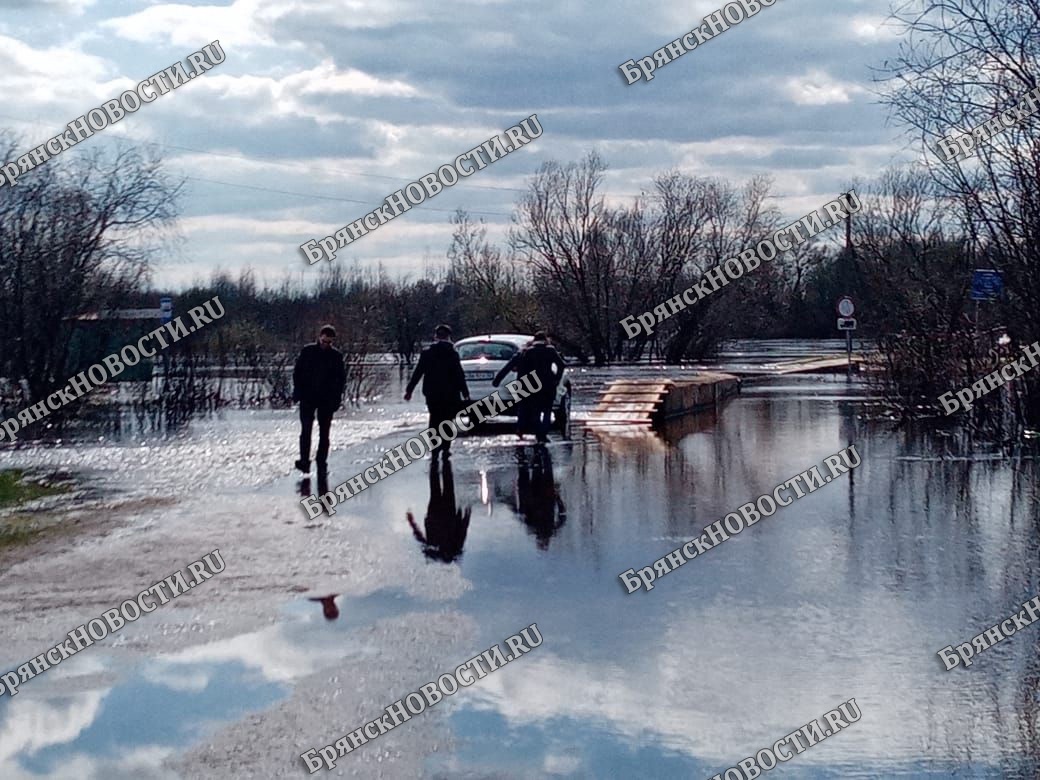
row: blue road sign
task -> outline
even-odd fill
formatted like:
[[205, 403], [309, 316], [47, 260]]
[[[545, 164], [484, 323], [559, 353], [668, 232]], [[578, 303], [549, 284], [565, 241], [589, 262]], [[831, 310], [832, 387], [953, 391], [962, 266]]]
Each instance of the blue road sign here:
[[161, 320], [163, 324], [169, 323], [173, 319], [172, 310], [172, 298], [168, 297], [162, 297], [160, 300]]
[[970, 299], [976, 301], [987, 301], [998, 300], [1002, 297], [1004, 286], [1001, 272], [991, 269], [975, 269], [973, 274], [970, 295]]

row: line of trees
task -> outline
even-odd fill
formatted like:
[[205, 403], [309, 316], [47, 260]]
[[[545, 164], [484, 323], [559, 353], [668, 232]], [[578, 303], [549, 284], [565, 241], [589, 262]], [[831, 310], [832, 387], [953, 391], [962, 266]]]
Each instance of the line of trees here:
[[[971, 160], [948, 162], [930, 151], [941, 137], [990, 119], [1037, 85], [1040, 3], [1035, 0], [908, 0], [894, 12], [908, 33], [899, 58], [877, 75], [880, 95], [922, 153], [919, 162], [883, 172], [872, 180], [847, 182], [839, 192], [855, 187], [864, 207], [849, 220], [769, 262], [669, 319], [652, 335], [627, 339], [619, 321], [677, 296], [709, 269], [772, 234], [783, 223], [765, 176], [739, 183], [672, 170], [655, 175], [644, 194], [629, 205], [611, 205], [602, 190], [607, 164], [595, 151], [576, 161], [543, 163], [516, 202], [511, 227], [501, 246], [489, 240], [486, 224], [460, 211], [451, 219], [454, 231], [442, 266], [417, 278], [391, 277], [380, 268], [346, 270], [343, 264], [325, 265], [310, 288], [293, 278], [259, 288], [252, 273], [220, 274], [177, 295], [180, 311], [218, 294], [232, 316], [221, 328], [191, 337], [217, 365], [250, 367], [267, 390], [249, 401], [287, 399], [286, 368], [320, 322], [335, 322], [347, 357], [354, 403], [371, 394], [377, 383], [369, 356], [389, 352], [407, 367], [438, 321], [450, 322], [459, 334], [548, 329], [568, 354], [595, 365], [652, 358], [674, 363], [709, 356], [724, 339], [746, 337], [834, 337], [834, 301], [845, 293], [855, 297], [862, 336], [875, 337], [882, 353], [884, 391], [905, 417], [934, 410], [937, 396], [983, 377], [1014, 348], [1040, 338], [1040, 145], [1035, 117], [981, 145]], [[178, 185], [165, 177], [158, 162], [126, 150], [107, 163], [95, 155], [76, 163], [51, 162], [0, 195], [0, 376], [22, 381], [30, 398], [39, 399], [68, 377], [70, 316], [113, 306], [152, 305], [161, 292], [148, 287], [149, 261], [174, 217]], [[1040, 423], [1040, 382], [1029, 373], [1008, 393], [995, 393], [977, 406], [971, 423], [1012, 436], [1022, 424]], [[980, 266], [1002, 270], [1008, 292], [1004, 300], [978, 308], [968, 298], [971, 270]], [[1011, 344], [998, 348], [997, 337], [1007, 331]], [[1009, 402], [1016, 425], [1005, 426]]]

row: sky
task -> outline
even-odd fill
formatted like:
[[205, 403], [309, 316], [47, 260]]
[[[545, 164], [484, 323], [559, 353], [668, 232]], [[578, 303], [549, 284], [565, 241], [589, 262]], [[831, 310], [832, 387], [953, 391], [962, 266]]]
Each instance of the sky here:
[[309, 266], [298, 246], [327, 235], [363, 216], [397, 190], [535, 113], [543, 135], [339, 251], [334, 263], [414, 278], [444, 265], [452, 231], [449, 219], [458, 207], [487, 222], [491, 239], [505, 242], [515, 202], [543, 161], [574, 162], [595, 149], [610, 166], [602, 188], [609, 204], [626, 204], [651, 188], [654, 175], [671, 170], [741, 182], [762, 173], [773, 178], [774, 202], [785, 216], [795, 220], [862, 180], [917, 156], [878, 98], [875, 70], [896, 53], [903, 32], [888, 17], [890, 0], [780, 0], [659, 69], [652, 78], [627, 85], [617, 66], [648, 55], [688, 32], [720, 6], [718, 0], [654, 3], [476, 0], [238, 0], [228, 3], [147, 3], [118, 0], [0, 0], [0, 127], [16, 134], [25, 153], [64, 129], [69, 122], [217, 39], [227, 58], [221, 64], [63, 153], [62, 157], [129, 143], [157, 148], [169, 173], [185, 182], [174, 238], [155, 257], [153, 283], [171, 292], [221, 271], [253, 270], [259, 282], [275, 283], [287, 275], [313, 280], [325, 262]]

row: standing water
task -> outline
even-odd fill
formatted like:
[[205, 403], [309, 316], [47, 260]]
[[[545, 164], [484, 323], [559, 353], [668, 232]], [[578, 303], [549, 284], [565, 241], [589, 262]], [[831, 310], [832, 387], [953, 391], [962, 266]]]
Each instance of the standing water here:
[[[438, 719], [450, 737], [422, 757], [420, 774], [439, 777], [712, 778], [852, 698], [862, 717], [779, 767], [777, 777], [1035, 777], [1040, 771], [1040, 733], [1036, 728], [1039, 628], [1027, 628], [948, 673], [936, 654], [1019, 612], [1021, 604], [1040, 593], [1035, 460], [961, 456], [943, 433], [915, 434], [869, 418], [876, 406], [862, 383], [829, 376], [801, 376], [753, 384], [719, 408], [646, 437], [580, 437], [538, 451], [505, 430], [461, 440], [448, 469], [417, 462], [354, 497], [326, 522], [324, 532], [380, 553], [376, 566], [399, 576], [358, 596], [317, 593], [284, 600], [276, 621], [128, 673], [97, 658], [110, 677], [102, 689], [41, 691], [31, 703], [41, 713], [76, 715], [75, 726], [41, 745], [19, 732], [21, 695], [0, 705], [0, 765], [33, 777], [62, 777], [75, 757], [101, 765], [114, 754], [156, 755], [135, 777], [165, 777], [158, 764], [229, 724], [287, 699], [302, 676], [346, 664], [371, 673], [385, 663], [361, 637], [388, 619], [454, 626], [468, 648], [449, 665], [432, 648], [419, 676], [430, 681], [534, 622], [543, 640], [537, 648], [394, 730], [418, 729], [420, 719]], [[851, 444], [862, 464], [655, 581], [653, 589], [626, 593], [618, 574], [647, 566], [700, 534], [703, 528]], [[306, 773], [291, 747], [332, 744], [414, 689], [411, 677], [378, 687], [361, 720], [328, 722], [320, 732], [293, 733], [290, 723], [277, 764]], [[420, 423], [416, 408], [393, 403], [379, 413], [378, 439], [345, 450], [335, 484], [405, 439], [385, 421]], [[364, 751], [381, 749], [377, 741], [337, 760], [337, 771], [361, 772]], [[273, 502], [295, 502], [282, 479], [257, 488]], [[611, 371], [576, 376], [576, 385], [593, 389]], [[163, 710], [163, 729], [147, 728], [136, 720]], [[234, 439], [243, 419], [229, 415], [224, 435]], [[341, 683], [346, 698], [365, 672]], [[233, 548], [223, 552], [233, 570]]]

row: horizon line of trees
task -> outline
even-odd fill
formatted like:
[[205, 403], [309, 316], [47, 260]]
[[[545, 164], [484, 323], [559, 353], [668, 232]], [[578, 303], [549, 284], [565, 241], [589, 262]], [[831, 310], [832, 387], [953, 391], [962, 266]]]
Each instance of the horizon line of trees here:
[[[280, 360], [310, 339], [320, 322], [335, 322], [349, 364], [361, 366], [372, 352], [390, 350], [407, 366], [437, 322], [450, 322], [457, 334], [548, 329], [567, 354], [597, 365], [654, 358], [673, 363], [704, 358], [730, 337], [835, 337], [834, 301], [843, 294], [854, 296], [861, 335], [875, 338], [881, 350], [885, 396], [904, 418], [935, 411], [939, 394], [969, 385], [994, 369], [1009, 352], [1040, 337], [1040, 125], [1032, 116], [978, 146], [971, 159], [947, 161], [931, 150], [953, 130], [975, 127], [1013, 104], [1040, 81], [1040, 3], [1030, 0], [903, 0], [892, 15], [908, 32], [898, 58], [876, 73], [879, 95], [921, 156], [917, 162], [888, 169], [870, 181], [848, 181], [841, 191], [855, 188], [864, 207], [847, 222], [783, 253], [660, 324], [654, 333], [627, 339], [619, 322], [677, 296], [714, 266], [765, 239], [784, 224], [764, 175], [739, 183], [672, 170], [653, 176], [649, 190], [629, 205], [610, 205], [601, 190], [607, 164], [594, 150], [578, 161], [543, 163], [516, 201], [510, 230], [501, 245], [488, 240], [486, 224], [461, 211], [454, 214], [446, 267], [414, 278], [326, 265], [309, 288], [288, 276], [278, 284], [257, 286], [253, 272], [221, 273], [178, 294], [181, 311], [218, 293], [232, 317], [217, 332], [192, 335], [212, 354], [241, 364]], [[180, 185], [165, 176], [158, 161], [130, 149], [106, 163], [97, 153], [52, 161], [0, 195], [0, 376], [26, 380], [33, 399], [41, 398], [68, 378], [72, 318], [80, 312], [152, 302], [159, 293], [147, 283], [150, 264], [173, 222]], [[967, 418], [972, 426], [1003, 439], [1016, 438], [1023, 425], [1040, 425], [1040, 380], [1031, 373], [981, 400]], [[971, 270], [980, 267], [1000, 269], [1005, 279], [1005, 298], [980, 307], [969, 300]], [[1010, 344], [995, 343], [1006, 331]]]

